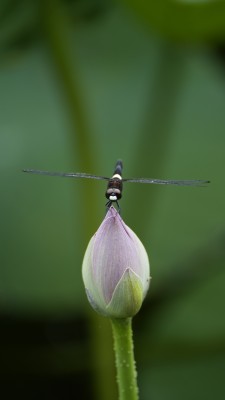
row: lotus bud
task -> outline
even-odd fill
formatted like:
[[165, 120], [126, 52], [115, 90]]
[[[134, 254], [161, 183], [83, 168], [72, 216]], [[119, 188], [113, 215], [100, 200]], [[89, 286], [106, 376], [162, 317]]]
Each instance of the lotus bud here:
[[97, 231], [90, 241], [85, 254], [82, 267], [82, 271], [83, 279], [88, 299], [92, 307], [101, 314], [113, 318], [125, 318], [134, 316], [139, 310], [149, 287], [150, 279], [150, 269], [148, 257], [144, 246], [136, 235], [124, 222], [113, 206], [108, 211], [102, 223]]

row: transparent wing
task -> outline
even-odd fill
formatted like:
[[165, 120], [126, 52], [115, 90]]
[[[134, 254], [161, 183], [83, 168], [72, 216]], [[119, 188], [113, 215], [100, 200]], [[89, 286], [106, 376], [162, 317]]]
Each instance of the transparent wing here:
[[[174, 185], [181, 186], [204, 186], [209, 183], [211, 182], [207, 180], [165, 180], [146, 178], [126, 178], [121, 180], [124, 182], [152, 184]], [[23, 169], [23, 172], [42, 175], [62, 177], [77, 178], [83, 178], [99, 180], [107, 180], [107, 181], [112, 178], [84, 173], [76, 173], [70, 172], [72, 173], [60, 172], [55, 172], [39, 170], [29, 169]]]
[[23, 169], [23, 172], [35, 174], [51, 176], [63, 177], [76, 178], [84, 178], [91, 179], [104, 180], [108, 180], [110, 179], [106, 177], [89, 174], [83, 173], [75, 173], [55, 172], [39, 170], [27, 169]]
[[204, 186], [209, 183], [211, 182], [207, 180], [165, 180], [146, 178], [127, 178], [123, 179], [123, 182], [139, 183], [152, 184], [174, 185], [181, 186]]

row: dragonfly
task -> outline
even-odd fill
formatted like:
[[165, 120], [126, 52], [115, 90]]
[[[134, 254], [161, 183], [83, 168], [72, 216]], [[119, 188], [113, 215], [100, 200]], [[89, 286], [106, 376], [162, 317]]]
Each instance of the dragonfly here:
[[122, 174], [123, 166], [122, 160], [117, 160], [113, 175], [111, 178], [109, 177], [94, 175], [86, 173], [60, 172], [54, 172], [41, 170], [27, 169], [23, 169], [23, 172], [42, 175], [62, 177], [73, 178], [83, 178], [99, 180], [104, 180], [108, 181], [107, 188], [105, 194], [107, 200], [106, 206], [108, 210], [111, 207], [113, 203], [116, 203], [119, 213], [120, 211], [120, 206], [118, 202], [122, 197], [123, 185], [124, 182], [136, 183], [153, 184], [167, 185], [186, 186], [204, 186], [211, 182], [208, 180], [167, 180], [147, 178], [122, 178]]

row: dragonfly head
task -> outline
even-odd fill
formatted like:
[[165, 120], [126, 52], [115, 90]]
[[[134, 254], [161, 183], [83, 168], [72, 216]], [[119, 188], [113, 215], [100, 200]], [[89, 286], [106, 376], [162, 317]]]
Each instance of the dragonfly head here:
[[107, 189], [105, 195], [107, 199], [113, 202], [117, 202], [122, 196], [122, 178], [116, 175], [109, 179]]
[[108, 188], [105, 194], [106, 198], [111, 201], [114, 202], [118, 201], [122, 197], [122, 193], [121, 193], [120, 189], [116, 188]]

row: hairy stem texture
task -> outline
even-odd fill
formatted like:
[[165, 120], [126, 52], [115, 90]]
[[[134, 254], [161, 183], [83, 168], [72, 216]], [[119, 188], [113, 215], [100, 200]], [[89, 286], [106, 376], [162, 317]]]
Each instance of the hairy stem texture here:
[[117, 377], [119, 393], [119, 400], [138, 400], [137, 374], [135, 365], [133, 344], [132, 329], [132, 321], [131, 317], [126, 319], [111, 319], [114, 341], [114, 346], [116, 361]]

